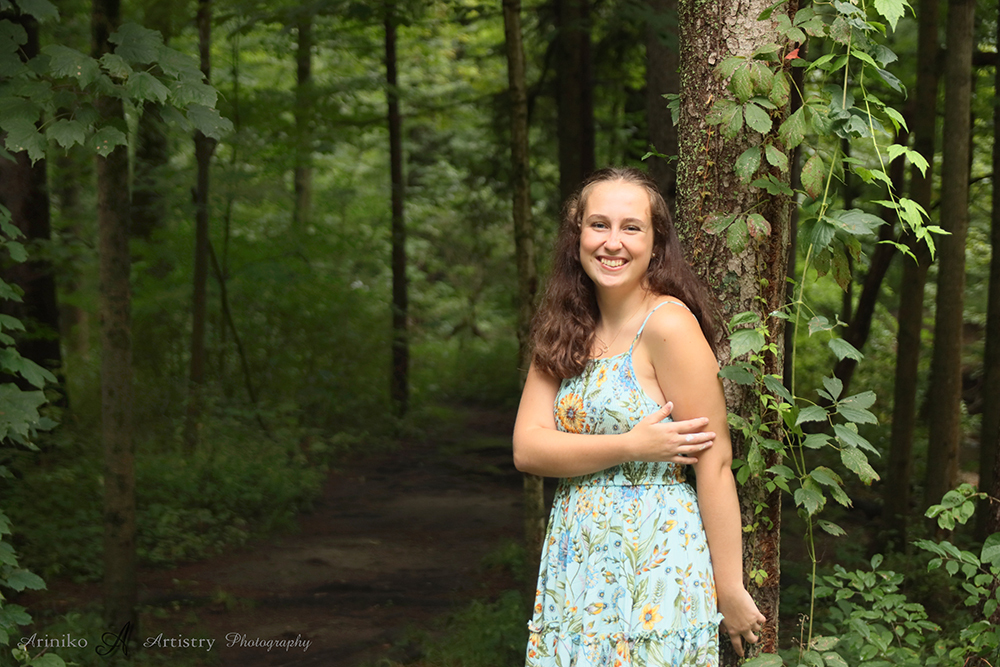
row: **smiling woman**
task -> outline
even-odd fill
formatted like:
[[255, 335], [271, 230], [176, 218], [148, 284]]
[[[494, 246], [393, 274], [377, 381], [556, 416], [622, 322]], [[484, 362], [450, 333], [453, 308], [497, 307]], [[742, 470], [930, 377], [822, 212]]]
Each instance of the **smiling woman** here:
[[[535, 351], [521, 399], [513, 437], [515, 465], [524, 472], [562, 478], [554, 499], [540, 566], [527, 655], [528, 667], [693, 665], [711, 667], [717, 664], [719, 621], [741, 655], [743, 639], [754, 643], [764, 618], [743, 586], [740, 523], [724, 400], [714, 353], [713, 311], [702, 285], [684, 259], [664, 201], [643, 173], [630, 169], [610, 169], [597, 172], [566, 205], [551, 279], [534, 328]], [[697, 492], [684, 481], [687, 464], [697, 470]]]

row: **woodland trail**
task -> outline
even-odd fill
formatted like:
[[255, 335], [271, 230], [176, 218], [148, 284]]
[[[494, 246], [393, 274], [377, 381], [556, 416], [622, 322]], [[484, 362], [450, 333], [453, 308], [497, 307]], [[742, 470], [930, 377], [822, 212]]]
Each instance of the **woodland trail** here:
[[[187, 654], [177, 663], [216, 665], [224, 667], [353, 667], [377, 663], [382, 656], [404, 663], [420, 657], [405, 640], [408, 632], [431, 629], [434, 620], [467, 604], [471, 599], [516, 586], [510, 574], [484, 573], [481, 560], [521, 534], [521, 476], [513, 467], [509, 445], [514, 415], [471, 411], [462, 431], [434, 442], [407, 442], [392, 451], [357, 457], [329, 476], [323, 494], [312, 511], [297, 518], [298, 529], [233, 550], [211, 559], [170, 570], [140, 571], [140, 606], [171, 610], [166, 617], [144, 619], [139, 642], [162, 631], [164, 638], [215, 638], [212, 655], [194, 656], [200, 649], [153, 646], [142, 651]], [[285, 640], [293, 646], [252, 646], [258, 638], [261, 642]], [[62, 607], [87, 594], [79, 590], [62, 599]], [[230, 646], [232, 632], [246, 640]], [[51, 598], [31, 604], [53, 603]]]

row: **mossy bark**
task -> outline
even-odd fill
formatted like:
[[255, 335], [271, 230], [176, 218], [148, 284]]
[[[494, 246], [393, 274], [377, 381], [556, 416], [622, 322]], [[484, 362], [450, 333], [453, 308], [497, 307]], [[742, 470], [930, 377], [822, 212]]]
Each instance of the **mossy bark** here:
[[[756, 48], [766, 43], [782, 41], [772, 20], [758, 21], [757, 17], [772, 3], [767, 0], [679, 0], [678, 7], [680, 38], [680, 111], [678, 135], [677, 225], [691, 263], [707, 282], [722, 305], [724, 320], [741, 311], [755, 311], [763, 317], [785, 305], [785, 278], [791, 206], [789, 198], [769, 196], [738, 179], [732, 168], [741, 152], [762, 140], [761, 135], [746, 129], [734, 139], [726, 139], [705, 120], [715, 100], [732, 96], [714, 70], [727, 56], [750, 56]], [[748, 655], [764, 652], [776, 653], [779, 583], [780, 492], [768, 493], [762, 480], [752, 478], [739, 491], [744, 526], [757, 526], [744, 537], [744, 572], [763, 571], [767, 576], [759, 586], [747, 578], [748, 588], [767, 620], [760, 643]], [[701, 227], [710, 216], [750, 212], [751, 207], [769, 221], [772, 233], [757, 240], [752, 239], [742, 252], [733, 253], [724, 237], [709, 235]], [[749, 418], [759, 409], [759, 401], [742, 387], [726, 383], [726, 398], [730, 412]], [[771, 338], [780, 352], [767, 358], [764, 372], [782, 374], [783, 321], [770, 318]], [[725, 641], [721, 664], [737, 665], [738, 659]], [[734, 457], [746, 458], [744, 443], [734, 434]], [[772, 115], [775, 131], [788, 112], [787, 106]], [[794, 15], [798, 3], [792, 2], [780, 9]], [[769, 452], [766, 467], [779, 462], [776, 454]], [[775, 176], [787, 183], [790, 175], [773, 170]], [[724, 345], [721, 362], [728, 363], [728, 350]]]

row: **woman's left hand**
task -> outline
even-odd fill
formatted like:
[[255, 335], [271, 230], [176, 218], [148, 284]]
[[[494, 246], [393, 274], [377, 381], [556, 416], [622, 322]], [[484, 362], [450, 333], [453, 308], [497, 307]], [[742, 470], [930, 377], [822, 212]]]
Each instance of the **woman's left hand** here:
[[719, 610], [724, 616], [722, 623], [724, 631], [728, 634], [737, 654], [742, 657], [744, 653], [743, 639], [751, 643], [757, 643], [761, 631], [766, 620], [757, 607], [749, 593], [742, 586], [738, 591], [734, 591], [732, 595], [719, 595]]

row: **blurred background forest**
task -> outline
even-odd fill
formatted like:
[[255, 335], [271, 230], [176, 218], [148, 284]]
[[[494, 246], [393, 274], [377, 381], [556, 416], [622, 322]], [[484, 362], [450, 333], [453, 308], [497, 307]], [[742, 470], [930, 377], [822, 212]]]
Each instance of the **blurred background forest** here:
[[[500, 0], [272, 1], [61, 0], [3, 1], [0, 26], [20, 26], [0, 29], [0, 121], [12, 159], [0, 162], [0, 200], [23, 235], [28, 262], [3, 264], [4, 281], [16, 286], [2, 308], [26, 327], [0, 320], [23, 357], [52, 372], [49, 383], [18, 362], [3, 362], [23, 391], [44, 383], [46, 403], [29, 436], [6, 441], [3, 509], [14, 528], [5, 583], [16, 591], [37, 586], [25, 569], [52, 581], [99, 582], [107, 567], [173, 567], [281, 530], [319, 497], [327, 473], [368, 452], [390, 451], [462, 424], [469, 408], [512, 416], [520, 395], [519, 328], [544, 276], [563, 198], [595, 167], [628, 163], [650, 171], [673, 204], [678, 139], [665, 96], [680, 92], [676, 0], [526, 0], [520, 8]], [[804, 328], [784, 343], [801, 395], [813, 393], [827, 375], [878, 397], [860, 431], [880, 456], [869, 456], [877, 482], [844, 481], [852, 506], [829, 510], [851, 537], [821, 542], [825, 567], [866, 568], [873, 553], [886, 553], [886, 566], [908, 575], [902, 591], [925, 606], [940, 630], [919, 624], [916, 614], [891, 625], [921, 638], [906, 656], [879, 649], [881, 664], [960, 664], [945, 656], [982, 609], [962, 607], [965, 594], [910, 543], [935, 534], [919, 517], [961, 481], [991, 490], [997, 438], [997, 355], [1000, 288], [989, 273], [998, 231], [994, 159], [997, 2], [915, 2], [881, 40], [898, 56], [877, 93], [910, 124], [889, 138], [920, 151], [932, 166], [927, 179], [912, 178], [899, 159], [891, 176], [898, 193], [926, 187], [929, 222], [951, 229], [940, 215], [966, 209], [958, 273], [940, 282], [938, 259], [907, 235], [884, 206], [885, 182], [864, 176], [873, 159], [868, 142], [834, 132], [816, 133], [792, 153], [790, 183], [814, 198], [809, 157], [839, 151], [848, 160], [831, 185], [839, 206], [881, 216], [887, 223], [860, 240], [857, 253], [822, 259], [803, 277], [807, 246], [785, 235], [790, 280], [804, 285], [813, 314], [844, 324], [834, 333], [865, 355], [857, 367]], [[147, 80], [100, 60], [110, 79], [132, 81], [117, 123], [122, 145], [102, 152], [100, 136], [65, 122], [84, 119], [84, 103], [57, 97], [67, 73], [46, 89], [28, 87], [9, 63], [42, 54], [53, 60], [114, 53], [91, 28], [96, 16], [157, 31], [165, 45], [190, 58], [218, 92], [218, 119], [199, 125], [196, 115], [214, 107], [207, 100], [194, 111], [159, 82], [167, 62], [146, 58]], [[951, 136], [945, 119], [945, 30], [954, 12], [975, 10], [968, 37], [969, 129]], [[134, 560], [107, 565], [105, 484], [116, 475], [108, 453], [134, 465]], [[783, 538], [782, 635], [790, 645], [810, 601], [802, 531], [789, 500]], [[961, 400], [953, 404], [930, 399], [940, 288], [961, 276], [957, 334], [949, 338]], [[132, 295], [108, 300], [115, 283], [100, 261], [114, 195], [125, 193], [126, 277]], [[445, 664], [516, 664], [522, 622], [508, 605], [490, 617], [492, 600], [472, 615], [486, 625], [516, 620], [515, 630], [492, 638], [500, 648]], [[802, 75], [837, 43], [803, 36], [802, 44], [788, 44], [784, 66], [803, 90], [828, 84]], [[513, 96], [503, 6], [519, 11], [524, 58], [523, 100]], [[109, 368], [102, 328], [124, 303], [131, 314], [120, 321], [132, 347]], [[978, 555], [990, 528], [983, 511], [949, 539]], [[946, 461], [926, 463], [942, 438], [927, 435], [938, 412], [955, 418]], [[117, 371], [133, 399], [126, 421], [110, 407], [106, 374]], [[528, 172], [510, 158], [518, 113], [526, 113]], [[55, 111], [18, 126], [26, 99], [48, 95]], [[948, 172], [965, 181], [967, 198], [942, 206], [941, 187]], [[106, 589], [124, 600], [107, 618], [134, 618], [127, 581]], [[523, 181], [530, 205], [517, 242], [512, 204]], [[942, 173], [942, 150], [957, 143], [969, 147], [965, 162]], [[915, 366], [900, 370], [897, 349], [906, 336]], [[852, 621], [834, 611], [825, 620], [846, 635]], [[678, 215], [684, 238], [697, 236], [700, 225]], [[117, 428], [122, 450], [109, 449], [109, 429]], [[14, 616], [6, 616], [9, 637], [21, 636]], [[843, 95], [864, 95], [852, 78]]]

